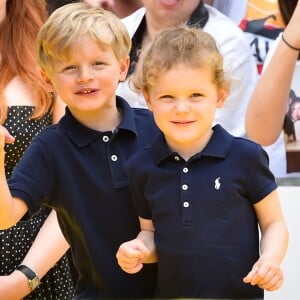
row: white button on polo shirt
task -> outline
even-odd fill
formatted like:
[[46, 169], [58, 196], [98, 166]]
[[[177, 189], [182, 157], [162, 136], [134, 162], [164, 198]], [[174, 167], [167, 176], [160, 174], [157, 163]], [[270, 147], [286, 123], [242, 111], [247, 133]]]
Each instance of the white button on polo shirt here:
[[183, 183], [182, 188], [183, 190], [187, 190], [188, 189], [188, 185], [184, 184]]
[[106, 143], [109, 141], [109, 137], [107, 136], [103, 136], [102, 138], [103, 142], [107, 142]]
[[111, 158], [112, 161], [117, 161], [118, 159], [117, 155], [112, 155]]

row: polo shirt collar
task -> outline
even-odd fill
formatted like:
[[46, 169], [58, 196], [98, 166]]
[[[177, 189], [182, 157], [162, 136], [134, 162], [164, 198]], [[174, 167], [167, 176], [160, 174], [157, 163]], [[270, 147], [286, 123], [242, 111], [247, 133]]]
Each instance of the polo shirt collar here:
[[[215, 125], [213, 128], [213, 133], [211, 138], [205, 148], [200, 152], [194, 155], [193, 159], [197, 159], [203, 156], [208, 156], [212, 157], [221, 158], [221, 159], [225, 158], [230, 150], [231, 144], [233, 140], [233, 136], [228, 133], [225, 129], [219, 125]], [[155, 161], [159, 165], [163, 161], [171, 157], [177, 156], [177, 153], [173, 152], [169, 149], [167, 145], [164, 137], [161, 132], [156, 138], [153, 143], [151, 147], [151, 152]]]
[[[96, 140], [100, 138], [108, 132], [101, 132], [87, 127], [77, 121], [71, 113], [68, 107], [66, 107], [65, 114], [61, 120], [59, 121], [58, 125], [71, 140], [79, 147], [84, 147], [90, 144]], [[124, 99], [119, 96], [116, 96], [116, 100], [117, 106], [122, 112], [122, 119], [115, 132], [118, 133], [121, 131], [126, 131], [136, 135], [138, 134], [134, 117], [133, 111], [129, 105]]]
[[[131, 75], [134, 71], [137, 60], [138, 62], [139, 51], [141, 48], [143, 35], [146, 30], [146, 21], [145, 14], [140, 23], [132, 37], [132, 47], [130, 53], [130, 65], [129, 70], [127, 76]], [[192, 14], [190, 18], [187, 22], [187, 26], [201, 28], [203, 28], [209, 18], [209, 13], [207, 9], [202, 1], [201, 0], [198, 6]]]

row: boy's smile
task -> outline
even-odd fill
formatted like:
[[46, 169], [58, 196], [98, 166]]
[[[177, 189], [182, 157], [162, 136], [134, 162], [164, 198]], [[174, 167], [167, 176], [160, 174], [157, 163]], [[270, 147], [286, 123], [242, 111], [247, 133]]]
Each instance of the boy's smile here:
[[[99, 130], [112, 130], [117, 126], [115, 117], [119, 115], [117, 111], [115, 103], [116, 100], [115, 93], [118, 82], [124, 80], [126, 76], [128, 62], [119, 63], [111, 47], [106, 45], [100, 45], [94, 40], [88, 36], [84, 36], [74, 45], [71, 51], [71, 58], [66, 62], [54, 62], [52, 67], [53, 71], [48, 76], [56, 91], [67, 105], [74, 116], [84, 124]], [[93, 126], [93, 119], [98, 121]], [[103, 121], [99, 125], [99, 119]]]

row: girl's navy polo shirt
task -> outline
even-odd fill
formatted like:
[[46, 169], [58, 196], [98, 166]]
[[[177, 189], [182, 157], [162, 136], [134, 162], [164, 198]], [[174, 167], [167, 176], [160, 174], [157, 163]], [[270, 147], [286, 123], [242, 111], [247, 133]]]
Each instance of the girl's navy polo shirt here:
[[125, 100], [117, 96], [117, 105], [122, 111], [122, 120], [115, 132], [99, 132], [85, 127], [76, 120], [67, 109], [65, 115], [58, 124], [48, 128], [34, 140], [22, 158], [9, 182], [9, 186], [13, 196], [23, 199], [27, 204], [31, 214], [37, 211], [42, 203], [54, 208], [57, 212], [60, 225], [64, 234], [71, 246], [75, 264], [80, 274], [76, 293], [78, 298], [87, 299], [97, 299], [120, 298], [124, 299], [135, 298], [143, 299], [150, 298], [154, 292], [156, 270], [154, 265], [145, 266], [142, 271], [134, 275], [126, 274], [118, 265], [115, 255], [120, 244], [135, 237], [139, 231], [139, 222], [131, 198], [126, 177], [123, 166], [124, 162], [138, 150], [149, 144], [157, 132], [152, 115], [148, 110], [140, 109], [131, 109]]
[[153, 220], [155, 228], [155, 239], [158, 255], [158, 298], [202, 298], [263, 299], [263, 289], [242, 282], [243, 277], [246, 276], [259, 256], [259, 230], [253, 204], [261, 200], [277, 187], [273, 176], [268, 167], [268, 158], [261, 146], [243, 138], [234, 138], [220, 126], [216, 125], [211, 139], [203, 151], [195, 155], [186, 162], [179, 155], [170, 151], [162, 135], [158, 136], [152, 145], [139, 152], [128, 161], [125, 167], [128, 174], [129, 183], [139, 216]]

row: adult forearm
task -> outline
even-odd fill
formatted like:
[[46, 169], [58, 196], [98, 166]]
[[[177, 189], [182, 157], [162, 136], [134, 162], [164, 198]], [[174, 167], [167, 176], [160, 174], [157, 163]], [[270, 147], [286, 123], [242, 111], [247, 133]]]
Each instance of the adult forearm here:
[[290, 88], [293, 76], [296, 60], [297, 62], [298, 52], [288, 48], [281, 40], [269, 64], [259, 80], [251, 98], [246, 115], [246, 130], [249, 138], [263, 145], [269, 145], [276, 141], [283, 127], [284, 118], [287, 110]]
[[42, 278], [55, 264], [66, 252], [69, 248], [69, 244], [65, 239], [60, 229], [55, 211], [53, 210], [48, 217], [42, 226], [32, 245], [24, 259], [22, 264], [28, 266], [38, 274], [39, 278]]
[[[47, 273], [66, 252], [70, 248], [60, 229], [57, 219], [55, 211], [52, 211], [42, 226], [31, 247], [27, 253], [21, 264], [28, 267], [37, 274], [40, 279]], [[21, 272], [17, 270], [6, 276], [0, 276], [0, 299], [5, 300], [15, 300], [20, 299], [31, 293], [31, 290], [28, 284], [28, 278]]]
[[25, 275], [20, 272], [16, 270], [9, 275], [5, 276], [0, 276], [0, 299], [3, 300], [17, 300], [21, 299], [29, 294], [30, 294], [31, 290], [28, 284], [28, 280]]
[[[299, 0], [293, 14], [284, 31], [283, 35], [288, 44], [281, 39], [268, 66], [266, 68], [260, 79], [252, 96], [248, 109], [246, 119], [246, 128], [248, 136], [252, 139], [264, 145], [268, 145], [274, 142], [278, 137], [282, 129], [284, 117], [287, 111], [287, 107], [289, 99], [289, 94], [295, 66], [297, 60], [299, 55], [299, 51], [292, 48], [300, 49], [300, 36], [299, 32], [300, 24], [300, 0]], [[289, 43], [292, 47], [288, 46]]]

